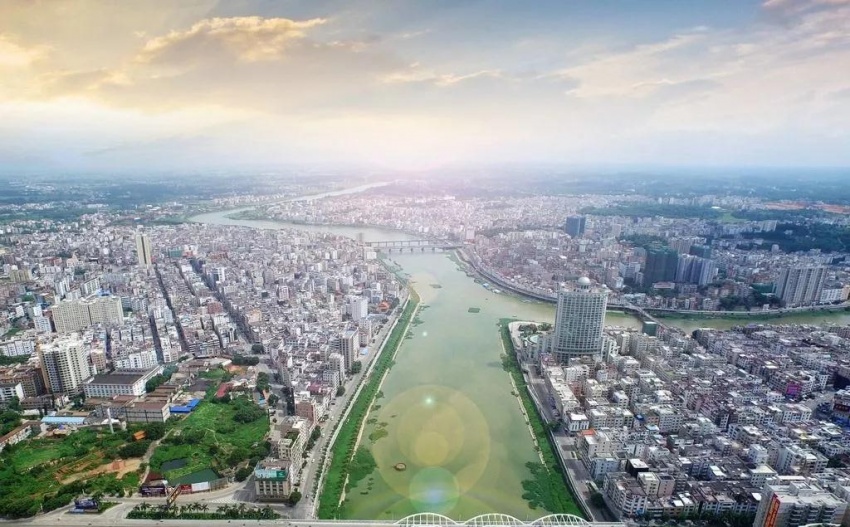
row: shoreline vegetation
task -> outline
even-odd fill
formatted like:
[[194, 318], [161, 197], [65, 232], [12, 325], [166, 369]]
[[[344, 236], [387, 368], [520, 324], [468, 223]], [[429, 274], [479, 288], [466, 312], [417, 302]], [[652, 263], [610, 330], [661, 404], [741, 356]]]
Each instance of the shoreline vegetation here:
[[576, 502], [573, 492], [567, 483], [555, 451], [557, 447], [551, 438], [549, 426], [545, 423], [536, 406], [532, 400], [509, 334], [509, 324], [514, 319], [504, 318], [499, 321], [499, 330], [505, 354], [502, 358], [503, 367], [511, 376], [522, 404], [531, 429], [537, 444], [538, 451], [544, 463], [530, 462], [526, 464], [533, 478], [521, 482], [525, 492], [522, 497], [529, 502], [532, 509], [542, 508], [551, 513], [568, 513], [584, 518], [584, 513]]
[[411, 287], [409, 300], [395, 327], [387, 338], [386, 344], [377, 357], [372, 371], [352, 405], [348, 417], [340, 425], [339, 432], [333, 444], [329, 446], [331, 460], [319, 498], [317, 517], [321, 519], [331, 519], [343, 517], [344, 504], [342, 501], [345, 493], [358, 481], [370, 473], [377, 467], [371, 455], [365, 447], [358, 448], [358, 436], [385, 375], [392, 365], [395, 354], [402, 342], [415, 315], [421, 298]]

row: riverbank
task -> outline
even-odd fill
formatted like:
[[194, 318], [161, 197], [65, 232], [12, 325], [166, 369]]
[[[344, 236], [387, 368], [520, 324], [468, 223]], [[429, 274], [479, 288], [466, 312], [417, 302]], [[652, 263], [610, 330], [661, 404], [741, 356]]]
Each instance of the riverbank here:
[[318, 519], [334, 519], [342, 516], [341, 505], [348, 481], [352, 461], [357, 447], [358, 437], [369, 409], [387, 372], [393, 363], [393, 359], [414, 317], [419, 305], [419, 298], [414, 290], [410, 288], [410, 296], [400, 316], [382, 349], [373, 364], [373, 369], [357, 396], [352, 402], [347, 416], [341, 424], [334, 442], [328, 446], [331, 453], [330, 465], [324, 474], [324, 481], [318, 501]]
[[251, 211], [247, 209], [239, 209], [235, 213], [227, 215], [227, 218], [242, 221], [260, 221], [277, 224], [283, 226], [291, 226], [295, 228], [304, 227], [326, 229], [335, 229], [340, 228], [344, 229], [385, 230], [390, 230], [396, 233], [403, 234], [415, 238], [427, 238], [427, 235], [413, 231], [371, 224], [348, 224], [322, 223], [310, 222], [302, 220], [269, 218], [263, 218], [258, 215], [249, 214]]
[[509, 325], [514, 319], [501, 319], [498, 324], [503, 350], [507, 351], [503, 357], [503, 367], [510, 375], [524, 408], [524, 414], [532, 430], [537, 449], [543, 462], [539, 464], [529, 464], [533, 479], [523, 481], [523, 487], [526, 492], [523, 497], [531, 503], [533, 507], [541, 507], [553, 513], [565, 513], [585, 517], [584, 511], [577, 504], [573, 491], [568, 485], [556, 452], [558, 447], [552, 439], [549, 428], [532, 399], [512, 342], [510, 337]]
[[[643, 308], [645, 312], [657, 319], [664, 325], [671, 326], [687, 332], [703, 327], [726, 329], [742, 323], [785, 319], [789, 323], [806, 323], [805, 317], [816, 319], [820, 318], [820, 323], [850, 324], [850, 306], [814, 306], [810, 308], [796, 308], [784, 311], [753, 312], [713, 311], [672, 310]], [[510, 283], [502, 278], [476, 264], [475, 260], [462, 249], [457, 251], [457, 263], [466, 269], [468, 273], [474, 273], [488, 280], [513, 294], [539, 302], [555, 304], [557, 300], [554, 295], [545, 295], [531, 291]], [[638, 316], [639, 311], [618, 304], [615, 308], [609, 308], [608, 312], [617, 312], [626, 313], [632, 316]], [[706, 324], [685, 324], [685, 322], [704, 322]]]

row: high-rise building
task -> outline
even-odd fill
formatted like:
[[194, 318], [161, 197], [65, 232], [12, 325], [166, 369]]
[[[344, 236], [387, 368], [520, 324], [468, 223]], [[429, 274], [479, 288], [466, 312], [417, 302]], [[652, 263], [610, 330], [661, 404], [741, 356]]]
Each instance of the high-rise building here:
[[712, 251], [711, 246], [707, 245], [691, 245], [689, 252], [692, 255], [704, 258], [710, 259], [712, 255]]
[[675, 280], [678, 264], [678, 252], [668, 247], [655, 247], [647, 248], [646, 264], [643, 271], [643, 285], [648, 286], [660, 282], [671, 282]]
[[344, 367], [346, 372], [351, 371], [352, 364], [356, 360], [357, 352], [359, 349], [359, 331], [351, 329], [353, 330], [345, 330], [341, 335], [339, 339], [339, 351], [344, 360]]
[[51, 309], [55, 326], [58, 333], [78, 331], [95, 324], [102, 324], [106, 326], [123, 325], [123, 308], [121, 298], [117, 296], [102, 296], [87, 299], [73, 300], [65, 300], [54, 305]]
[[52, 342], [39, 347], [39, 355], [45, 384], [49, 391], [55, 394], [71, 394], [81, 392], [83, 383], [91, 377], [91, 373], [88, 362], [84, 344], [79, 335], [75, 334], [58, 338]]
[[590, 279], [585, 276], [577, 280], [573, 287], [564, 287], [559, 291], [552, 347], [557, 360], [567, 363], [571, 358], [583, 356], [599, 356], [602, 349], [602, 339], [607, 300], [607, 290], [601, 287], [594, 287]]
[[667, 246], [681, 254], [690, 252], [691, 247], [704, 241], [702, 238], [696, 237], [677, 237], [668, 239]]
[[819, 303], [827, 272], [826, 266], [799, 266], [783, 270], [775, 286], [775, 293], [787, 307], [810, 305]]
[[135, 239], [138, 261], [138, 266], [147, 267], [151, 266], [153, 262], [152, 257], [150, 238], [144, 234], [137, 234]]
[[697, 284], [701, 286], [708, 284], [713, 280], [717, 268], [715, 263], [711, 260], [691, 255], [686, 254], [678, 256], [678, 266], [676, 276], [676, 281], [683, 283]]
[[847, 508], [847, 503], [813, 482], [801, 476], [784, 476], [771, 480], [765, 484], [753, 527], [796, 527], [809, 524], [840, 524]]
[[350, 298], [348, 305], [348, 310], [352, 321], [357, 322], [364, 318], [368, 315], [368, 301], [365, 297], [359, 296]]
[[565, 232], [574, 238], [582, 236], [585, 232], [586, 224], [586, 216], [570, 216], [566, 218], [565, 227]]

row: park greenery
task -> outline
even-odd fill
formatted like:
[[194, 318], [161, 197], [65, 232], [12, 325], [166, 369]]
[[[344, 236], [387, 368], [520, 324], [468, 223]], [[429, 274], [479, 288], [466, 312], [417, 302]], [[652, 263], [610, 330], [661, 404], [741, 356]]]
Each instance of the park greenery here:
[[25, 363], [30, 359], [30, 356], [25, 355], [17, 356], [11, 356], [0, 355], [0, 366], [6, 366]]
[[5, 448], [0, 455], [0, 501], [0, 518], [19, 518], [28, 517], [69, 504], [75, 498], [83, 494], [123, 496], [136, 490], [139, 484], [140, 472], [130, 471], [120, 478], [113, 472], [100, 473], [107, 464], [122, 458], [136, 457], [133, 452], [122, 452], [122, 448], [133, 443], [132, 431], [116, 430], [113, 435], [107, 430], [84, 429], [64, 437], [31, 439]]
[[237, 505], [221, 505], [211, 511], [209, 505], [202, 503], [192, 503], [184, 505], [166, 505], [152, 506], [147, 503], [142, 503], [135, 506], [127, 515], [127, 519], [166, 520], [170, 519], [189, 520], [270, 520], [279, 519], [280, 515], [268, 506], [261, 508], [248, 507], [244, 502]]
[[163, 373], [157, 375], [151, 378], [146, 384], [146, 392], [152, 392], [161, 385], [170, 380], [171, 376], [175, 373], [177, 368], [174, 366], [167, 366], [163, 371]]
[[511, 375], [519, 391], [519, 395], [540, 450], [544, 463], [530, 462], [526, 465], [533, 477], [522, 482], [524, 492], [523, 497], [533, 509], [541, 508], [553, 513], [568, 513], [583, 517], [583, 513], [576, 503], [566, 483], [560, 463], [555, 454], [556, 445], [552, 441], [549, 428], [538, 411], [528, 392], [527, 385], [516, 357], [510, 336], [508, 325], [512, 320], [504, 319], [500, 321], [500, 331], [506, 355], [503, 356], [503, 366]]
[[239, 395], [228, 401], [220, 400], [216, 402], [204, 401], [185, 419], [177, 424], [172, 432], [163, 439], [151, 458], [150, 465], [152, 470], [163, 473], [163, 465], [168, 469], [164, 471], [166, 479], [175, 480], [210, 468], [218, 474], [228, 474], [235, 471], [243, 463], [265, 457], [269, 451], [269, 445], [264, 439], [269, 429], [267, 414], [247, 396]]
[[19, 426], [22, 421], [21, 415], [17, 412], [12, 410], [7, 410], [0, 413], [0, 437], [10, 432]]
[[325, 519], [345, 517], [340, 503], [347, 481], [349, 488], [352, 484], [351, 478], [366, 477], [376, 466], [370, 452], [364, 448], [357, 448], [358, 435], [378, 390], [382, 379], [393, 363], [393, 357], [404, 336], [408, 326], [414, 315], [419, 299], [415, 291], [411, 291], [410, 299], [399, 319], [389, 336], [379, 356], [375, 358], [372, 372], [364, 381], [359, 394], [350, 404], [350, 411], [348, 417], [338, 425], [338, 434], [333, 444], [329, 446], [331, 459], [323, 488], [319, 497], [318, 518]]
[[270, 379], [268, 374], [264, 372], [260, 372], [257, 376], [256, 381], [256, 390], [262, 393], [268, 391], [270, 388]]
[[817, 222], [810, 223], [780, 223], [774, 232], [745, 233], [744, 237], [750, 239], [762, 239], [769, 245], [776, 244], [784, 252], [808, 251], [816, 248], [824, 252], [845, 252], [850, 250], [850, 228], [839, 225]]
[[724, 214], [721, 210], [703, 206], [687, 205], [663, 204], [652, 202], [625, 202], [603, 207], [588, 207], [581, 209], [580, 213], [601, 216], [622, 216], [645, 217], [688, 218], [696, 218], [709, 220], [718, 219]]
[[236, 354], [232, 358], [232, 364], [239, 366], [254, 366], [258, 365], [260, 360], [259, 357], [253, 356], [247, 356]]

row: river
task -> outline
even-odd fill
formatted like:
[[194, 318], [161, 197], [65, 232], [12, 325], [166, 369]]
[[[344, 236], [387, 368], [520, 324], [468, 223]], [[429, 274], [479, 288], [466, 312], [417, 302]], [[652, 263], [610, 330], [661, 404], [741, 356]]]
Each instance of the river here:
[[[538, 460], [516, 398], [512, 395], [510, 380], [500, 363], [501, 345], [496, 323], [504, 317], [553, 322], [554, 305], [527, 301], [512, 295], [496, 294], [473, 281], [445, 254], [391, 255], [390, 259], [411, 277], [412, 285], [421, 296], [422, 307], [410, 338], [403, 341], [395, 362], [382, 387], [382, 393], [368, 416], [362, 443], [370, 448], [379, 468], [348, 492], [344, 514], [353, 519], [392, 519], [416, 512], [438, 512], [459, 520], [495, 510], [521, 519], [540, 516], [543, 512], [531, 510], [523, 497], [522, 481], [531, 477], [525, 463]], [[198, 222], [274, 229], [288, 227], [317, 232], [328, 232], [371, 241], [412, 239], [406, 234], [389, 229], [306, 225], [227, 218], [233, 211], [203, 214], [192, 219]], [[666, 323], [689, 330], [701, 327], [728, 327], [742, 322], [719, 319], [697, 320], [664, 319]], [[639, 328], [640, 322], [634, 317], [620, 313], [608, 313], [607, 324]], [[803, 315], [770, 321], [793, 322], [802, 317], [810, 323], [819, 319]], [[835, 323], [842, 316], [819, 316]], [[393, 467], [402, 462], [407, 469], [399, 471]]]

